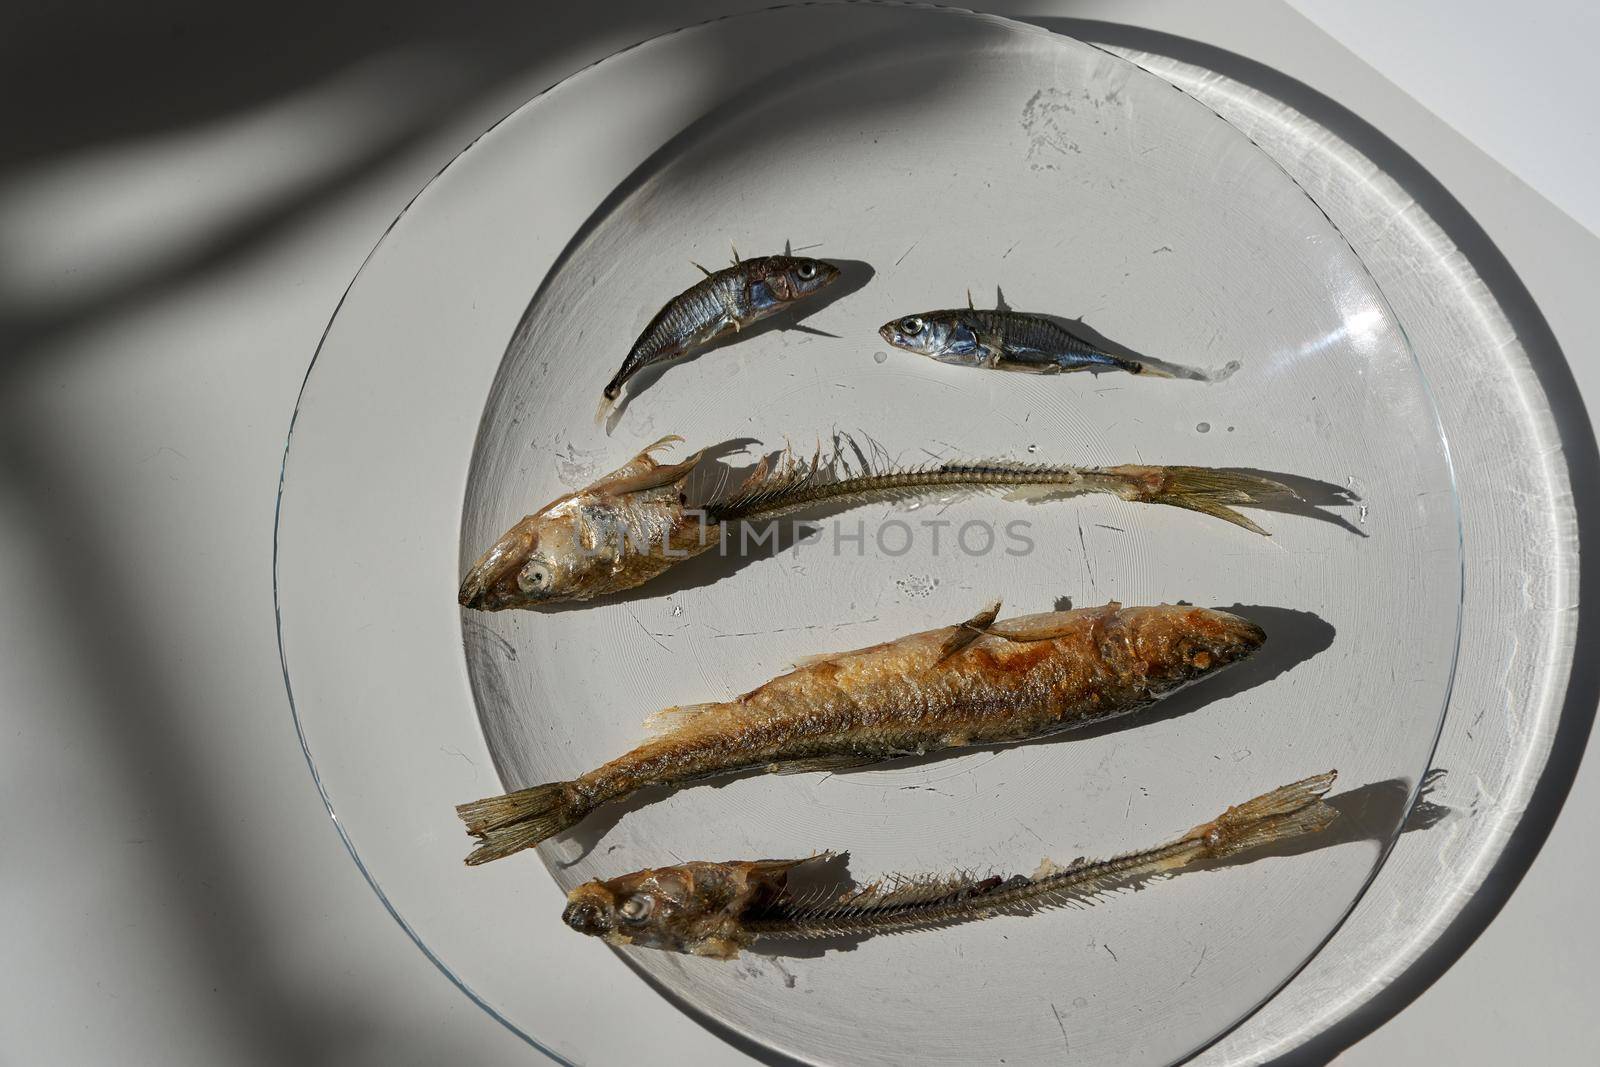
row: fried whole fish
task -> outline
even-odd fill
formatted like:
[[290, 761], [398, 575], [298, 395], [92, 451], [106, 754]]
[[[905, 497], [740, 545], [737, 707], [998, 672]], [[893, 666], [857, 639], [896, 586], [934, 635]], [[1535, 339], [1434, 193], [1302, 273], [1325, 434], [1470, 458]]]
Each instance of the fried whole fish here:
[[1163, 845], [1097, 861], [1080, 859], [1063, 868], [1046, 859], [1032, 876], [897, 876], [860, 888], [792, 892], [787, 881], [798, 866], [831, 858], [831, 853], [799, 860], [693, 862], [584, 883], [570, 892], [562, 921], [580, 933], [602, 937], [607, 942], [732, 960], [757, 938], [807, 939], [862, 936], [952, 925], [1003, 914], [1026, 915], [1054, 907], [1092, 904], [1106, 893], [1175, 874], [1198, 861], [1226, 858], [1326, 829], [1337, 819], [1337, 810], [1322, 800], [1337, 775], [1331, 771], [1290, 784], [1236, 806]]
[[928, 311], [895, 319], [880, 327], [879, 333], [889, 345], [952, 365], [1038, 373], [1057, 373], [1082, 370], [1116, 370], [1170, 378], [1170, 373], [1145, 363], [1106, 352], [1052, 319], [1002, 308], [981, 311], [970, 306], [966, 308]]
[[726, 332], [740, 330], [826, 288], [840, 277], [840, 268], [825, 261], [789, 255], [757, 257], [739, 260], [736, 251], [734, 265], [715, 272], [700, 268], [706, 276], [663, 306], [637, 339], [615, 376], [606, 384], [596, 421], [604, 417], [628, 380], [647, 366], [681, 357], [707, 345]]
[[466, 861], [476, 865], [518, 852], [572, 826], [596, 808], [650, 786], [680, 786], [707, 778], [755, 771], [783, 773], [851, 768], [933, 751], [1029, 740], [1133, 712], [1254, 653], [1266, 639], [1257, 624], [1224, 612], [1188, 606], [1122, 607], [1114, 602], [1103, 607], [1023, 616], [997, 622], [999, 603], [963, 622], [850, 652], [818, 657], [732, 701], [668, 709], [652, 717], [666, 732], [574, 780], [542, 785], [462, 805], [456, 811], [480, 843]]
[[650, 445], [621, 468], [523, 518], [498, 539], [469, 569], [457, 594], [461, 606], [482, 610], [536, 607], [545, 603], [587, 600], [640, 586], [678, 563], [718, 546], [728, 522], [767, 520], [812, 507], [951, 490], [1007, 490], [1013, 498], [1059, 497], [1106, 492], [1129, 502], [1160, 504], [1201, 512], [1264, 535], [1267, 531], [1233, 508], [1300, 499], [1290, 487], [1259, 475], [1200, 467], [1131, 465], [1087, 467], [985, 461], [905, 467], [859, 461], [854, 469], [842, 450], [804, 462], [788, 454], [776, 465], [764, 461], [731, 492], [716, 491], [704, 500], [690, 499], [689, 479], [705, 452], [668, 466], [657, 462], [651, 454], [682, 438], [670, 435]]

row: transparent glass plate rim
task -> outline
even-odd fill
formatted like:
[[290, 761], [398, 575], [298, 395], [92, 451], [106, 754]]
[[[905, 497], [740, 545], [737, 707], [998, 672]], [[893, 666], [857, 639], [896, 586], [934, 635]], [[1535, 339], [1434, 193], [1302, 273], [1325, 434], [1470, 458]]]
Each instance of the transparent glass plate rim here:
[[[347, 852], [386, 910], [423, 953], [468, 998], [529, 1045], [559, 1062], [571, 1062], [506, 1016], [470, 986], [429, 945], [398, 910], [363, 859], [319, 771], [294, 693], [285, 641], [284, 614], [279, 595], [279, 539], [282, 531], [284, 495], [297, 420], [328, 336], [347, 299], [401, 222], [462, 156], [512, 118], [546, 101], [557, 90], [579, 87], [586, 77], [616, 58], [717, 23], [749, 20], [793, 8], [866, 6], [906, 8], [975, 16], [1043, 37], [1062, 37], [1053, 31], [1013, 18], [951, 5], [895, 0], [808, 0], [722, 15], [678, 27], [616, 49], [553, 83], [499, 119], [465, 147], [412, 197], [388, 226], [358, 268], [333, 311], [307, 367], [288, 426], [274, 510], [273, 575], [275, 622], [285, 691], [298, 738], [312, 779]], [[1465, 560], [1460, 505], [1452, 453], [1432, 386], [1407, 338], [1408, 353], [1428, 401], [1429, 416], [1441, 442], [1451, 484], [1451, 509], [1455, 520], [1458, 582], [1464, 583]], [[1276, 995], [1334, 935], [1377, 878], [1399, 834], [1387, 838], [1362, 887], [1318, 947], [1262, 1003]], [[1367, 278], [1403, 334], [1406, 327], [1365, 263], [1334, 220], [1323, 213]], [[1451, 660], [1442, 705], [1447, 709], [1456, 676], [1455, 662], [1460, 650], [1464, 600], [1458, 589]], [[725, 1027], [635, 968], [637, 972], [682, 1009], [720, 1033]], [[1269, 153], [1255, 147], [1315, 206], [1316, 198]], [[1422, 784], [1420, 773], [1404, 805], [1408, 813], [1416, 806]], [[1429, 750], [1430, 759], [1444, 726], [1444, 712], [1440, 710]], [[1135, 64], [1118, 54], [1083, 41], [1121, 63]], [[1204, 102], [1174, 85], [1174, 90], [1216, 115]], [[1259, 1003], [1214, 1040], [1236, 1028], [1260, 1007]]]

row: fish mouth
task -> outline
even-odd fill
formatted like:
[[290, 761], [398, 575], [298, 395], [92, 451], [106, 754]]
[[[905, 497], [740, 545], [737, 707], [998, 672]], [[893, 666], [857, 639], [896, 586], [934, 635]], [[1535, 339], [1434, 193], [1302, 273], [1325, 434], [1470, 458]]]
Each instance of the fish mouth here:
[[891, 345], [898, 347], [894, 327], [894, 323], [886, 323], [878, 329], [878, 335]]
[[458, 603], [465, 608], [490, 611], [516, 606], [524, 597], [516, 578], [517, 573], [526, 563], [536, 543], [532, 516], [519, 522], [504, 534], [474, 563], [465, 576], [458, 592]]
[[606, 910], [594, 901], [588, 900], [576, 900], [568, 903], [563, 912], [562, 919], [564, 923], [577, 932], [593, 936], [605, 935], [611, 931], [612, 924]]
[[1267, 635], [1264, 629], [1253, 621], [1226, 611], [1207, 609], [1204, 614], [1208, 624], [1204, 643], [1212, 654], [1225, 662], [1246, 658], [1259, 650], [1266, 643]]

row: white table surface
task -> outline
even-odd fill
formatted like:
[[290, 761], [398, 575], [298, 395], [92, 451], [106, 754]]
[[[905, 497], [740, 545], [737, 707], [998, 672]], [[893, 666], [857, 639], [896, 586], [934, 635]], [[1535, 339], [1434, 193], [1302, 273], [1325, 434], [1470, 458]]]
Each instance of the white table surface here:
[[[184, 2], [0, 15], [11, 144], [0, 150], [0, 772], [1, 1063], [536, 1063], [542, 1059], [459, 994], [385, 914], [344, 851], [311, 784], [286, 707], [273, 632], [270, 556], [274, 496], [287, 421], [317, 337], [363, 257], [408, 198], [480, 130], [554, 79], [635, 39], [709, 13], [763, 6], [758, 0], [608, 4], [603, 20], [582, 5], [351, 5], [273, 4], [250, 17]], [[1518, 4], [1292, 0], [1352, 53], [1293, 10], [1271, 0], [1206, 4], [1039, 1], [974, 5], [1002, 12], [1124, 21], [1202, 40], [1276, 67], [1351, 108], [1418, 158], [1480, 221], [1535, 296], [1591, 405], [1600, 400], [1600, 329], [1589, 319], [1600, 258], [1595, 157], [1600, 106], [1587, 86], [1597, 18], [1558, 0]], [[1600, 955], [1600, 929], [1588, 900], [1600, 869], [1600, 768], [1587, 759], [1548, 841], [1498, 917], [1438, 981], [1339, 1062], [1584, 1063], [1600, 1038], [1590, 961]], [[618, 1025], [598, 992], [596, 1025]]]

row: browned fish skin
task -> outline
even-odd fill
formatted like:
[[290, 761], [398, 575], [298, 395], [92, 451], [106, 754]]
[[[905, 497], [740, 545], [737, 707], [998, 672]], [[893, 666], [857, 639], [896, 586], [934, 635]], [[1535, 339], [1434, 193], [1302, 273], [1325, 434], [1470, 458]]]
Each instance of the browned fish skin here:
[[1165, 844], [1100, 860], [1079, 860], [1063, 868], [1045, 860], [1033, 875], [976, 877], [970, 874], [900, 877], [845, 891], [793, 892], [788, 879], [794, 868], [817, 859], [710, 862], [698, 861], [585, 883], [571, 891], [562, 919], [569, 927], [612, 943], [731, 959], [758, 937], [807, 938], [855, 936], [946, 926], [1004, 914], [1023, 915], [1072, 903], [1092, 903], [1109, 890], [1175, 874], [1197, 861], [1229, 858], [1275, 843], [1323, 831], [1337, 819], [1337, 810], [1322, 800], [1337, 776], [1333, 770], [1282, 787], [1233, 807]]
[[730, 773], [863, 765], [911, 754], [1032, 739], [1132, 712], [1255, 652], [1266, 638], [1259, 626], [1229, 613], [1188, 606], [1124, 607], [1113, 603], [1105, 607], [1018, 617], [997, 623], [946, 658], [946, 650], [963, 627], [945, 627], [808, 663], [730, 702], [668, 711], [680, 721], [669, 732], [578, 778], [459, 807], [469, 830], [484, 842], [467, 862], [485, 862], [535, 844], [577, 821], [602, 804], [649, 786], [674, 786]]

